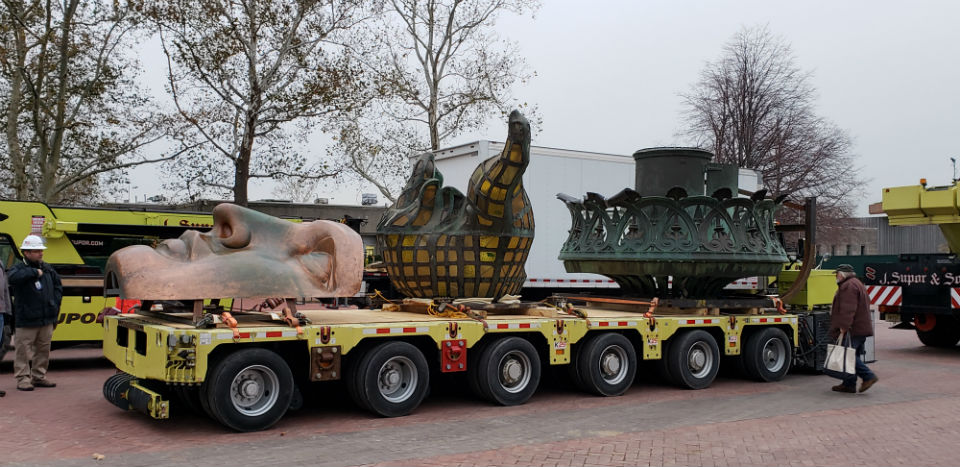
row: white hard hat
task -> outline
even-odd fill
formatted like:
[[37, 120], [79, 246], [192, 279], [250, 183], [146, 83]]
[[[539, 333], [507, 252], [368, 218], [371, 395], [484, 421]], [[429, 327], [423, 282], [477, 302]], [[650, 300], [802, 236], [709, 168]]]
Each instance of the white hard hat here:
[[36, 235], [29, 235], [25, 237], [20, 247], [21, 250], [44, 250], [47, 248], [44, 243], [44, 240], [40, 236]]

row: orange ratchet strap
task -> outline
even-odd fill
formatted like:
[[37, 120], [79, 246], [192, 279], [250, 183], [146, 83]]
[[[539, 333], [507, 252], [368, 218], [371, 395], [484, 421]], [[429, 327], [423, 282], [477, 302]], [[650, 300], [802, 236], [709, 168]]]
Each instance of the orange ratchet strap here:
[[230, 312], [224, 311], [221, 314], [221, 318], [224, 324], [230, 327], [233, 333], [234, 339], [239, 339], [238, 321], [234, 318]]

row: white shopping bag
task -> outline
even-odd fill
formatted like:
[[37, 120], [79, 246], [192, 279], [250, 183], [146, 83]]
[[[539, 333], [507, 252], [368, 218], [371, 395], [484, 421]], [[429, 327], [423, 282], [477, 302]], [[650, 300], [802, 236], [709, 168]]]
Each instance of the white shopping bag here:
[[843, 343], [845, 333], [841, 333], [837, 340], [837, 344], [828, 344], [825, 368], [825, 373], [841, 379], [846, 376], [855, 374], [856, 354], [856, 349], [850, 346], [851, 342], [849, 335], [847, 335], [846, 343]]

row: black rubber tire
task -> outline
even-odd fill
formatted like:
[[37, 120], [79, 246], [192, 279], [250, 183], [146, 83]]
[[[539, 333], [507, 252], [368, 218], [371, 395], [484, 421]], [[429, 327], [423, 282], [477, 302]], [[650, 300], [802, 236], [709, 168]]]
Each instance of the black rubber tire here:
[[[539, 356], [533, 345], [525, 339], [511, 336], [503, 338], [490, 342], [482, 352], [477, 364], [469, 370], [485, 398], [491, 402], [505, 406], [519, 405], [525, 403], [535, 392], [539, 383], [541, 374], [541, 364]], [[513, 386], [509, 383], [502, 382], [500, 377], [506, 369], [505, 365], [519, 369], [521, 373], [520, 380]]]
[[[632, 384], [637, 370], [637, 356], [633, 344], [621, 334], [610, 332], [592, 336], [578, 352], [576, 363], [578, 378], [584, 390], [600, 396], [619, 396], [628, 390]], [[616, 375], [605, 376], [603, 360], [614, 358], [619, 362]]]
[[661, 341], [661, 358], [658, 360], [653, 360], [656, 369], [656, 373], [663, 382], [670, 385], [679, 385], [679, 381], [672, 372], [669, 363], [670, 345], [673, 340]]
[[305, 399], [301, 390], [298, 384], [294, 384], [293, 393], [288, 411], [299, 411], [304, 407], [305, 403]]
[[[715, 339], [707, 331], [697, 329], [679, 333], [672, 337], [667, 357], [667, 367], [679, 386], [691, 389], [703, 389], [709, 387], [715, 379], [719, 369], [719, 350]], [[691, 362], [702, 366], [696, 372], [691, 366]], [[704, 362], [692, 362], [691, 358], [695, 359], [699, 356]]]
[[[941, 348], [951, 348], [957, 345], [960, 340], [960, 322], [956, 319], [950, 316], [935, 316], [936, 321], [932, 330], [928, 331], [922, 331], [918, 328], [916, 332], [919, 339], [926, 346]], [[920, 315], [915, 319], [920, 320], [926, 319], [925, 315]]]
[[467, 376], [468, 386], [471, 392], [478, 398], [484, 400], [490, 400], [490, 395], [485, 392], [483, 385], [481, 385], [476, 369], [480, 363], [481, 357], [490, 341], [482, 341], [468, 351], [468, 365]]
[[[289, 408], [293, 394], [294, 383], [292, 373], [286, 362], [277, 354], [269, 350], [258, 348], [250, 348], [236, 351], [228, 355], [217, 363], [209, 373], [203, 393], [206, 397], [207, 405], [214, 419], [234, 430], [244, 432], [265, 430], [279, 421]], [[263, 407], [253, 407], [248, 410], [252, 413], [246, 413], [233, 402], [234, 385], [236, 378], [244, 374], [251, 378], [259, 378], [261, 383], [257, 389], [263, 389], [262, 397], [255, 404], [263, 403]]]
[[[578, 370], [577, 359], [579, 354], [579, 350], [574, 350], [571, 359], [570, 363], [566, 365], [566, 373], [571, 383], [579, 390], [586, 392], [588, 391], [581, 378]], [[577, 343], [576, 346], [582, 346], [585, 342], [581, 343]]]
[[779, 381], [788, 373], [793, 359], [792, 344], [783, 330], [776, 328], [766, 328], [754, 333], [747, 338], [745, 345], [741, 350], [740, 358], [745, 376], [756, 381], [766, 382]]
[[[385, 417], [397, 417], [409, 414], [420, 405], [428, 393], [430, 382], [429, 367], [423, 354], [417, 347], [405, 342], [395, 341], [381, 344], [368, 350], [359, 361], [355, 369], [355, 374], [347, 377], [354, 381], [349, 388], [351, 395], [361, 405], [376, 414]], [[394, 376], [400, 379], [385, 386], [383, 379]]]
[[219, 420], [217, 416], [214, 412], [208, 401], [209, 401], [209, 385], [205, 382], [200, 385], [198, 392], [201, 411], [197, 413], [206, 414], [210, 418], [216, 421]]
[[366, 399], [362, 396], [366, 393], [360, 389], [363, 387], [363, 375], [359, 367], [366, 353], [365, 349], [358, 348], [351, 351], [347, 358], [344, 376], [344, 381], [349, 396], [360, 409], [368, 411], [371, 410]]
[[177, 397], [186, 411], [201, 415], [207, 414], [201, 400], [200, 388], [197, 386], [175, 386], [172, 391]]

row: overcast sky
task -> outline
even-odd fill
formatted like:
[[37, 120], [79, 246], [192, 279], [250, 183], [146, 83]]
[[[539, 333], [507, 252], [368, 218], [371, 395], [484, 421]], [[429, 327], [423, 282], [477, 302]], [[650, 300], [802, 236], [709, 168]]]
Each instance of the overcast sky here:
[[[882, 187], [915, 184], [925, 176], [933, 186], [951, 183], [951, 156], [960, 160], [960, 148], [952, 139], [960, 128], [960, 2], [948, 1], [747, 1], [600, 1], [546, 0], [534, 18], [503, 15], [496, 27], [501, 35], [519, 42], [521, 53], [537, 76], [528, 84], [516, 87], [513, 95], [538, 107], [543, 121], [533, 145], [628, 155], [643, 147], [683, 144], [680, 93], [687, 91], [707, 62], [718, 59], [723, 45], [743, 26], [764, 25], [791, 44], [798, 67], [813, 74], [811, 83], [817, 90], [816, 107], [818, 114], [844, 129], [853, 137], [858, 166], [869, 183], [856, 214], [866, 216], [866, 205], [879, 200]], [[445, 147], [480, 139], [503, 140], [507, 124], [497, 118], [483, 131], [461, 136]], [[361, 190], [330, 190], [331, 203], [358, 204]], [[159, 192], [151, 178], [141, 173], [135, 179], [138, 194]], [[251, 199], [271, 197], [269, 186], [251, 186]], [[163, 73], [150, 67], [162, 65], [144, 60], [148, 75]]]

